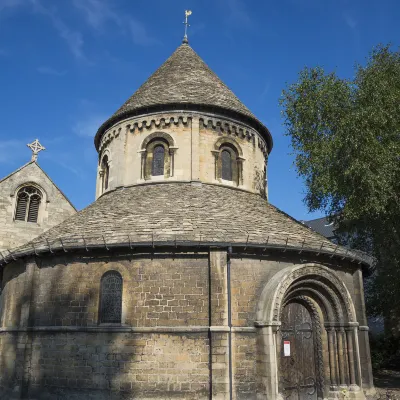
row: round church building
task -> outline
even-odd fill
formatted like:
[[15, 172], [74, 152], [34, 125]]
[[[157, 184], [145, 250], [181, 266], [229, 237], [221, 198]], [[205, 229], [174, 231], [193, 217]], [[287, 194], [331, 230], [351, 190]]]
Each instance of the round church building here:
[[369, 258], [334, 244], [268, 203], [267, 163], [273, 144], [270, 132], [210, 69], [185, 41], [155, 73], [99, 129], [95, 137], [98, 160], [96, 202], [26, 244], [2, 255], [0, 262], [0, 399], [108, 399], [266, 399], [271, 400], [364, 399], [374, 395], [363, 287], [363, 272], [369, 269]]

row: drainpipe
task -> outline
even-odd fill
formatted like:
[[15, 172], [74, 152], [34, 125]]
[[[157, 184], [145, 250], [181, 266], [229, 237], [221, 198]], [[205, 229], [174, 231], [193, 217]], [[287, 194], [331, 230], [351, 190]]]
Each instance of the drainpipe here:
[[228, 337], [229, 359], [229, 399], [232, 400], [233, 398], [233, 379], [232, 356], [232, 332], [231, 299], [231, 264], [230, 257], [232, 253], [232, 247], [229, 245], [227, 253], [227, 280], [228, 302], [228, 324], [229, 328]]

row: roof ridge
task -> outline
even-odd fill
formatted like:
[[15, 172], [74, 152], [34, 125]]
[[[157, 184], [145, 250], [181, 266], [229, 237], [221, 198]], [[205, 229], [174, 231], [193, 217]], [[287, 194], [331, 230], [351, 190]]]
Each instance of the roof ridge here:
[[0, 179], [0, 183], [1, 183], [9, 178], [13, 175], [20, 171], [26, 167], [30, 164], [36, 162], [33, 160], [31, 160], [7, 175], [5, 177]]

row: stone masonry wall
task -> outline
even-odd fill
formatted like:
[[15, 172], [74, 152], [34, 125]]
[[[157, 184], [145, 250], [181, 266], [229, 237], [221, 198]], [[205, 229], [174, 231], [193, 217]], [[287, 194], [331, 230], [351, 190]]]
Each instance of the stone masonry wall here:
[[[5, 179], [0, 182], [0, 251], [17, 247], [31, 240], [48, 229], [62, 222], [69, 216], [77, 212], [65, 197], [35, 162], [31, 162]], [[22, 185], [32, 183], [41, 190], [43, 197], [39, 212], [39, 218], [38, 223], [29, 223], [21, 221], [14, 221], [17, 191]]]
[[[261, 354], [259, 328], [255, 328], [256, 311], [262, 290], [276, 272], [297, 262], [288, 258], [283, 261], [257, 258], [231, 257], [229, 272], [227, 252], [220, 249], [210, 249], [210, 253], [165, 255], [91, 256], [74, 256], [67, 253], [63, 256], [38, 257], [24, 262], [8, 264], [4, 270], [1, 300], [3, 307], [0, 331], [0, 396], [11, 399], [82, 399], [118, 400], [136, 398], [147, 399], [210, 399], [228, 400], [231, 386], [234, 400], [256, 399], [260, 381], [259, 359]], [[123, 276], [123, 316], [121, 325], [98, 324], [100, 279], [109, 270], [117, 270]], [[348, 268], [332, 266], [347, 285], [350, 293], [356, 293], [352, 283], [357, 281]], [[361, 336], [362, 352], [369, 346]], [[353, 298], [358, 309], [358, 294]]]
[[[119, 271], [123, 278], [123, 323], [132, 327], [180, 326], [190, 325], [197, 326], [208, 326], [208, 259], [198, 256], [189, 260], [184, 258], [168, 259], [160, 258], [151, 260], [145, 258], [108, 262], [85, 261], [81, 259], [70, 260], [67, 266], [65, 258], [53, 259], [48, 261], [39, 259], [34, 276], [34, 285], [30, 316], [30, 326], [97, 326], [100, 292], [100, 283], [102, 275], [107, 271], [114, 270]], [[6, 267], [4, 277], [4, 294], [5, 310], [3, 326], [17, 326], [21, 305], [18, 300], [23, 296], [23, 266], [17, 269], [15, 264]]]
[[[54, 335], [50, 334], [36, 334], [32, 341], [30, 388], [31, 396], [35, 397], [35, 392], [43, 395], [43, 387], [53, 395], [70, 392], [68, 399], [81, 398], [87, 389], [92, 389], [86, 399], [107, 399], [110, 391], [135, 395], [143, 399], [161, 398], [208, 399], [209, 383], [208, 358], [209, 353], [207, 335], [173, 334], [76, 333]], [[63, 368], [58, 368], [61, 359]]]
[[[110, 173], [109, 178], [109, 190], [122, 186], [160, 181], [200, 181], [208, 183], [223, 184], [215, 176], [215, 158], [213, 154], [215, 143], [222, 137], [236, 141], [243, 151], [243, 181], [239, 187], [254, 193], [265, 194], [264, 179], [264, 171], [266, 148], [265, 142], [258, 133], [242, 124], [222, 119], [194, 113], [169, 113], [145, 116], [125, 120], [116, 124], [105, 132], [101, 141], [97, 179], [97, 197], [102, 194], [100, 171], [102, 157], [107, 154], [109, 162]], [[146, 181], [142, 175], [142, 143], [150, 135], [158, 133], [166, 133], [172, 137], [174, 141], [172, 172], [172, 177], [156, 176]], [[230, 126], [233, 131], [220, 128], [226, 125]], [[224, 181], [224, 185], [237, 185]], [[241, 131], [236, 132], [234, 127]]]

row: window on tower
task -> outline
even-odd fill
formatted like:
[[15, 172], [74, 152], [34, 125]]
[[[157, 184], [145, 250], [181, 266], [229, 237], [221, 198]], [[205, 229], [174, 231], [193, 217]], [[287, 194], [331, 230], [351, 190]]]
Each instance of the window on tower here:
[[147, 180], [173, 177], [174, 154], [177, 148], [175, 147], [173, 138], [165, 132], [155, 132], [146, 137], [142, 144], [141, 151], [142, 156], [141, 167], [141, 178]]
[[164, 175], [165, 150], [164, 145], [160, 144], [159, 144], [154, 147], [153, 153], [152, 168], [152, 175], [155, 176]]
[[109, 163], [108, 156], [106, 155], [104, 155], [101, 165], [101, 177], [102, 193], [103, 193], [108, 189], [109, 183]]
[[240, 146], [233, 139], [221, 137], [215, 144], [213, 152], [215, 159], [215, 178], [222, 183], [231, 183], [237, 186], [241, 185], [243, 173], [242, 172], [244, 159], [241, 157], [242, 152]]
[[232, 181], [232, 157], [231, 152], [225, 149], [226, 150], [222, 150], [221, 155], [221, 161], [222, 165], [221, 170], [221, 178], [224, 180]]
[[17, 221], [23, 221], [31, 223], [37, 223], [39, 217], [40, 205], [42, 201], [42, 194], [39, 189], [32, 186], [27, 186], [22, 188], [18, 191], [17, 196], [16, 206], [14, 219]]

